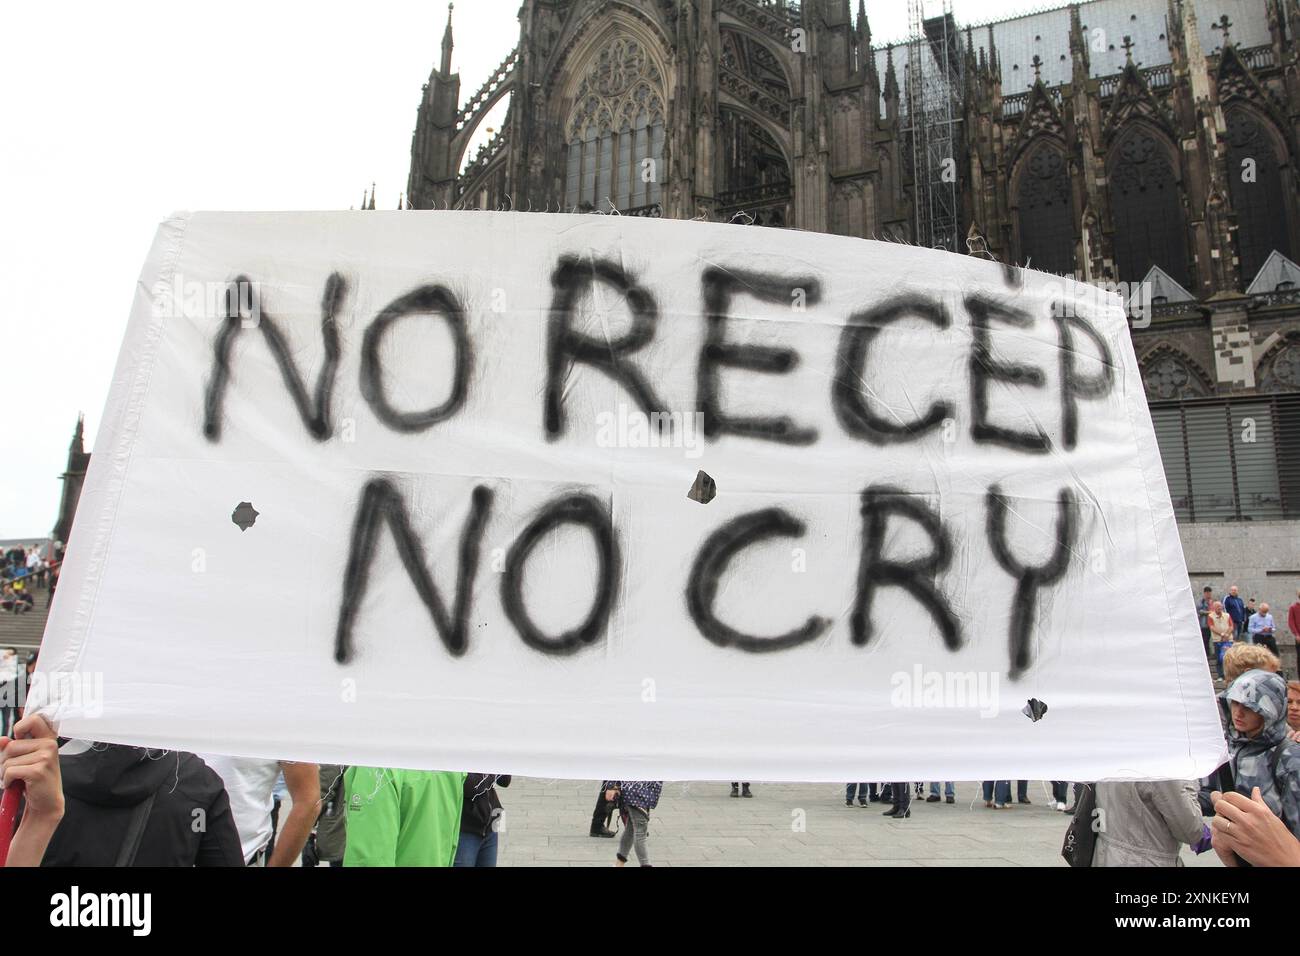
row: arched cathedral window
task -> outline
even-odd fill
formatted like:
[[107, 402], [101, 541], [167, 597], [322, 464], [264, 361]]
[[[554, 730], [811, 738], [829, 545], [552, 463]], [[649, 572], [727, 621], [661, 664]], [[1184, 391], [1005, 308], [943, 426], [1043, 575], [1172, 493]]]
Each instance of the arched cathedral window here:
[[1112, 215], [1115, 227], [1114, 244], [1115, 260], [1119, 281], [1138, 282], [1144, 279], [1152, 266], [1157, 265], [1183, 287], [1190, 287], [1185, 222], [1177, 181], [1167, 153], [1151, 130], [1137, 125], [1123, 136], [1113, 154], [1109, 183]]
[[1261, 370], [1257, 378], [1257, 389], [1262, 392], [1285, 392], [1300, 391], [1300, 345], [1293, 342], [1278, 350]]
[[1200, 374], [1178, 355], [1171, 352], [1161, 351], [1144, 361], [1141, 371], [1148, 400], [1155, 401], [1194, 398], [1211, 394]]
[[1226, 116], [1227, 165], [1230, 197], [1238, 222], [1237, 238], [1243, 284], [1248, 286], [1273, 250], [1290, 255], [1281, 178], [1273, 142], [1261, 125], [1261, 119], [1250, 110], [1239, 106], [1228, 110]]
[[1017, 190], [1021, 258], [1030, 262], [1033, 268], [1059, 274], [1074, 274], [1075, 248], [1070, 182], [1066, 157], [1059, 150], [1044, 144], [1034, 148], [1024, 163]]
[[578, 88], [566, 126], [566, 206], [609, 210], [611, 204], [621, 211], [659, 203], [666, 168], [663, 160], [665, 117], [662, 77], [643, 47], [633, 38], [617, 37], [600, 53]]

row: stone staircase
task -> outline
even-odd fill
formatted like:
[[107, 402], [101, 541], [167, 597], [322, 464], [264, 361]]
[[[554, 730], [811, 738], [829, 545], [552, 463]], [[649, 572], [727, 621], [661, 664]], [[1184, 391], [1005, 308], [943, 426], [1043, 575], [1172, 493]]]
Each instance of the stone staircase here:
[[0, 648], [14, 647], [19, 653], [20, 661], [25, 658], [28, 651], [36, 649], [40, 646], [49, 612], [49, 595], [48, 588], [34, 587], [32, 592], [35, 599], [35, 606], [31, 611], [18, 614], [8, 611], [0, 610]]

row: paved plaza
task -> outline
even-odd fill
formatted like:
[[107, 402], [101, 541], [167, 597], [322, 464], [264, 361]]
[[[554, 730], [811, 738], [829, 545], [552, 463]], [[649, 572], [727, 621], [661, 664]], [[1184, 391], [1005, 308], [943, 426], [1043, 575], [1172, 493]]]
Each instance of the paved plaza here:
[[[651, 817], [650, 852], [655, 866], [1065, 866], [1059, 851], [1068, 820], [1065, 814], [1047, 808], [1047, 784], [1033, 781], [1028, 794], [1033, 803], [999, 811], [985, 808], [979, 782], [957, 782], [955, 804], [913, 802], [911, 819], [896, 821], [883, 818], [884, 805], [845, 807], [842, 784], [753, 784], [753, 799], [731, 799], [726, 782], [666, 782], [660, 804]], [[618, 840], [593, 838], [587, 835], [599, 783], [516, 777], [509, 788], [498, 790], [507, 813], [499, 857], [500, 866], [612, 866]], [[1194, 866], [1220, 866], [1212, 852], [1197, 857], [1184, 847], [1183, 863]]]
[[[666, 782], [661, 802], [651, 819], [650, 848], [654, 865], [915, 866], [1065, 866], [1059, 852], [1068, 820], [1064, 814], [1047, 808], [1047, 784], [1036, 781], [1029, 786], [1030, 805], [995, 811], [984, 807], [980, 782], [957, 782], [955, 804], [912, 802], [912, 818], [900, 822], [883, 818], [884, 805], [845, 807], [843, 784], [753, 784], [753, 799], [732, 799], [726, 782]], [[515, 777], [510, 787], [498, 790], [507, 813], [498, 862], [503, 866], [612, 866], [617, 840], [590, 838], [588, 830], [599, 782]], [[0, 646], [18, 646], [23, 653], [38, 642], [46, 611], [43, 590], [35, 613], [18, 618], [0, 614]], [[1181, 857], [1188, 866], [1220, 866], [1213, 852], [1196, 857], [1185, 847]]]

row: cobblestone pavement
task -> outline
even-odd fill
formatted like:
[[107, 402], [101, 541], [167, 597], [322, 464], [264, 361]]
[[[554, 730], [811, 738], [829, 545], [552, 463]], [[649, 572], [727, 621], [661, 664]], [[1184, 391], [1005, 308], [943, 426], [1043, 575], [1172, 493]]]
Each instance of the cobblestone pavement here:
[[[1047, 808], [1047, 784], [1033, 781], [1028, 792], [1032, 803], [995, 811], [984, 807], [979, 782], [957, 782], [954, 805], [913, 800], [911, 819], [900, 821], [885, 819], [882, 805], [845, 807], [842, 784], [753, 784], [753, 799], [731, 799], [726, 782], [667, 782], [658, 808], [651, 816], [649, 853], [655, 866], [952, 866], [1065, 866], [1059, 852], [1067, 822], [1065, 814]], [[602, 866], [613, 864], [617, 840], [593, 838], [587, 835], [599, 782], [515, 778], [511, 787], [499, 790], [507, 814], [499, 854], [500, 866]], [[1220, 866], [1212, 852], [1197, 857], [1184, 847], [1183, 862], [1192, 866]]]

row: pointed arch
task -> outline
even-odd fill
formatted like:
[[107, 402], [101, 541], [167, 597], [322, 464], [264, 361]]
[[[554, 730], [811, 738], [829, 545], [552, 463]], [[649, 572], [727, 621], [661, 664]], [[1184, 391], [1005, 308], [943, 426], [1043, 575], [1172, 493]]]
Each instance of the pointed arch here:
[[1126, 132], [1126, 128], [1135, 121], [1144, 121], [1157, 128], [1163, 136], [1172, 141], [1176, 136], [1174, 119], [1166, 107], [1155, 97], [1141, 72], [1131, 60], [1126, 65], [1121, 75], [1119, 84], [1103, 122], [1103, 138], [1112, 143]]
[[724, 25], [719, 32], [718, 90], [720, 95], [738, 104], [743, 104], [769, 118], [785, 130], [789, 129], [791, 121], [791, 85], [789, 71], [781, 56], [775, 53], [765, 38], [760, 38], [740, 28]]
[[1068, 155], [1062, 142], [1048, 133], [1036, 137], [1023, 149], [1012, 170], [1008, 190], [1012, 209], [1018, 262], [1031, 262], [1033, 268], [1064, 275], [1073, 275], [1075, 271], [1075, 227]]
[[[771, 38], [742, 22], [728, 21], [720, 23], [720, 39], [722, 43], [721, 66], [749, 76], [768, 88], [774, 95], [778, 95], [788, 101], [793, 94], [795, 81], [798, 74], [790, 60], [791, 54], [788, 48], [773, 42]], [[741, 62], [729, 62], [727, 41], [729, 37], [739, 43], [736, 53]]]
[[791, 183], [790, 161], [785, 149], [770, 127], [749, 111], [723, 106], [719, 109], [718, 159], [720, 164], [718, 179], [719, 191], [723, 193], [759, 186]]
[[1226, 158], [1230, 199], [1237, 218], [1237, 246], [1243, 283], [1249, 283], [1274, 250], [1292, 258], [1291, 232], [1288, 221], [1295, 213], [1284, 185], [1291, 176], [1285, 144], [1270, 117], [1247, 100], [1235, 98], [1224, 107]]
[[1038, 145], [1038, 141], [1044, 136], [1050, 136], [1058, 140], [1062, 149], [1065, 148], [1065, 128], [1055, 96], [1038, 80], [1030, 89], [1021, 120], [1017, 128], [1011, 154], [1011, 166], [1015, 165], [1027, 150]]
[[1300, 331], [1292, 330], [1281, 334], [1263, 353], [1256, 365], [1255, 374], [1256, 387], [1259, 392], [1300, 392]]
[[613, 38], [621, 35], [634, 39], [643, 47], [662, 76], [671, 76], [670, 38], [655, 19], [625, 0], [607, 0], [603, 3], [591, 5], [588, 12], [569, 27], [562, 37], [543, 81], [548, 101], [556, 104], [562, 112], [567, 112], [577, 88], [588, 71], [592, 61]]
[[616, 1], [596, 8], [571, 31], [547, 83], [557, 91], [548, 98], [563, 141], [563, 202], [566, 208], [628, 210], [653, 206], [662, 200], [668, 166], [665, 155], [670, 97], [670, 70], [665, 37], [644, 14]]
[[1216, 73], [1214, 77], [1220, 104], [1224, 105], [1237, 100], [1249, 101], [1274, 114], [1276, 120], [1285, 120], [1284, 114], [1277, 113], [1266, 90], [1248, 64], [1243, 60], [1234, 44], [1228, 44], [1221, 50]]
[[1159, 401], [1211, 396], [1216, 392], [1213, 380], [1198, 363], [1179, 349], [1167, 343], [1160, 343], [1146, 352], [1138, 362], [1148, 401]]
[[1118, 131], [1107, 154], [1106, 169], [1112, 221], [1114, 227], [1113, 248], [1117, 280], [1137, 283], [1156, 264], [1182, 286], [1191, 287], [1186, 214], [1184, 206], [1178, 153], [1171, 140], [1152, 123], [1137, 118]]

